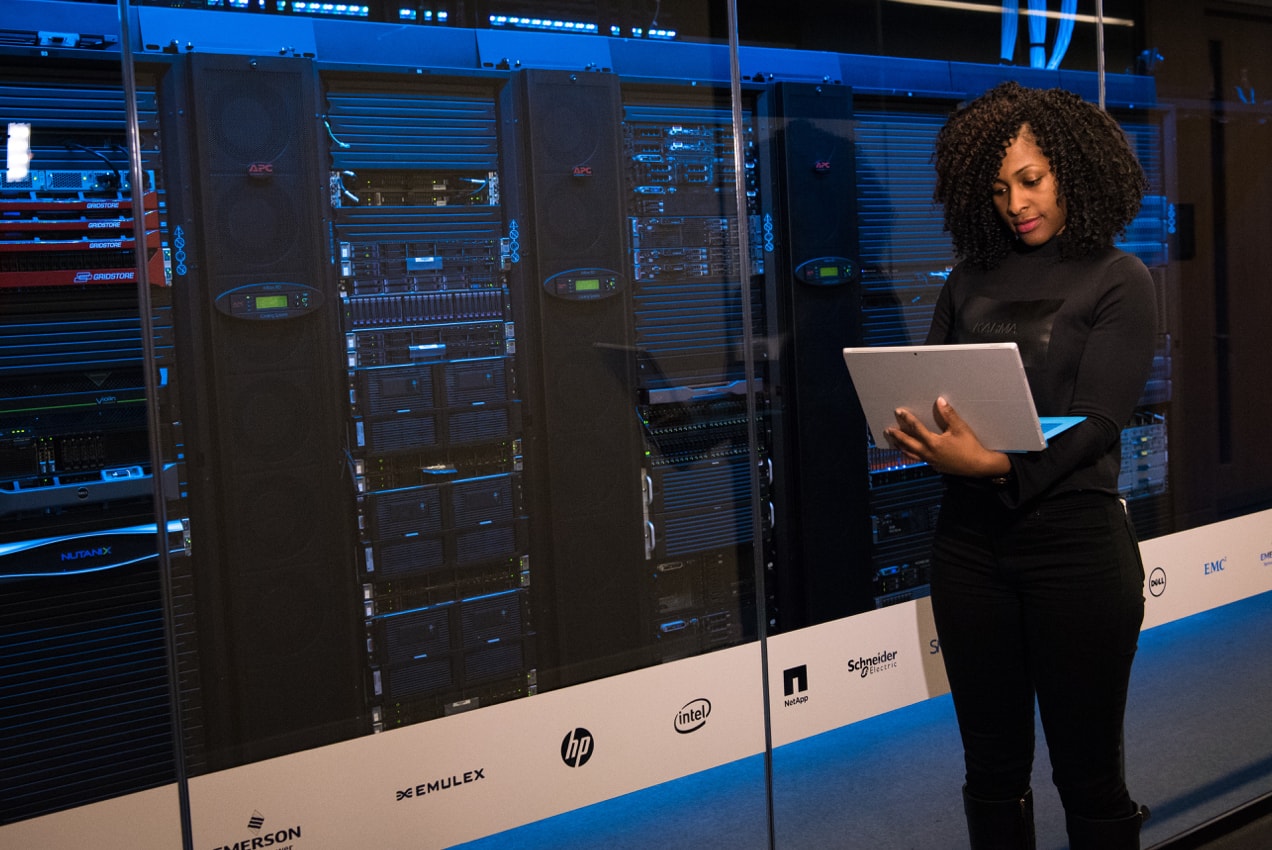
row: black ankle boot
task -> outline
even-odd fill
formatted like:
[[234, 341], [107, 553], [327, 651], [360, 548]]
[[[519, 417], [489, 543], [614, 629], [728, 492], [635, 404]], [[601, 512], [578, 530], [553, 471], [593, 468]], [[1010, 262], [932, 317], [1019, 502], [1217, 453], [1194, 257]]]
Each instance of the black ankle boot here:
[[1021, 797], [1003, 800], [983, 800], [970, 795], [964, 787], [963, 793], [971, 850], [1036, 850], [1032, 792], [1027, 789]]
[[1134, 804], [1136, 809], [1133, 813], [1122, 818], [1110, 819], [1089, 819], [1066, 814], [1066, 824], [1070, 842], [1070, 850], [1140, 850], [1140, 833], [1143, 823], [1148, 820], [1150, 813], [1147, 807]]

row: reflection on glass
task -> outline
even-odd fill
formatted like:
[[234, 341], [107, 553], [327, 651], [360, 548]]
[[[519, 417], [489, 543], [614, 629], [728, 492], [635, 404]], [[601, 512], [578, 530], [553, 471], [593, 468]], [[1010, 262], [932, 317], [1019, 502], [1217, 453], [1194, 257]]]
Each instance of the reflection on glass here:
[[[30, 22], [16, 13], [6, 20], [6, 54], [0, 74], [0, 112], [8, 131], [0, 190], [0, 801], [0, 825], [170, 783], [175, 780], [162, 593], [151, 490], [165, 474], [152, 464], [148, 444], [144, 349], [137, 290], [138, 266], [144, 267], [152, 285], [157, 324], [167, 324], [166, 264], [160, 241], [160, 203], [152, 169], [143, 169], [144, 186], [133, 186], [125, 143], [127, 120], [118, 54], [100, 37], [70, 39], [88, 58], [76, 68], [53, 74], [37, 49], [42, 39], [64, 45], [68, 34], [53, 36], [21, 28]], [[156, 146], [153, 90], [139, 96], [143, 148], [152, 155]]]
[[[662, 670], [860, 614], [904, 611], [928, 592], [928, 542], [941, 486], [932, 472], [870, 442], [847, 388], [839, 347], [920, 341], [953, 255], [930, 196], [931, 139], [946, 113], [994, 79], [1059, 80], [1096, 99], [1093, 3], [742, 4], [739, 103], [733, 103], [721, 5], [576, 3], [549, 17], [539, 2], [356, 5], [137, 3], [143, 191], [129, 186], [113, 7], [12, 0], [13, 22], [31, 41], [4, 44], [0, 104], [8, 136], [0, 229], [0, 314], [9, 358], [0, 360], [0, 553], [6, 646], [39, 645], [35, 654], [11, 653], [5, 741], [58, 737], [76, 700], [48, 711], [32, 681], [94, 694], [88, 717], [119, 717], [129, 740], [127, 760], [100, 723], [76, 726], [77, 774], [14, 743], [2, 750], [7, 821], [173, 780], [158, 577], [135, 530], [153, 531], [152, 491], [161, 479], [172, 525], [172, 593], [184, 754], [194, 776], [446, 719], [632, 673]], [[1233, 421], [1253, 409], [1234, 339], [1257, 333], [1258, 295], [1209, 237], [1209, 173], [1243, 174], [1262, 138], [1259, 65], [1234, 46], [1211, 58], [1157, 46], [1135, 3], [1104, 3], [1111, 110], [1129, 134], [1154, 187], [1121, 246], [1149, 264], [1165, 297], [1154, 376], [1123, 439], [1123, 495], [1145, 540], [1267, 503], [1267, 459]], [[133, 234], [137, 196], [154, 303], [162, 458], [149, 457]], [[1226, 219], [1248, 228], [1263, 219], [1233, 190]], [[128, 702], [76, 686], [87, 668]], [[1212, 386], [1225, 426], [1192, 407]], [[1225, 100], [1193, 82], [1218, 63]], [[1180, 115], [1146, 74], [1168, 72]], [[1228, 310], [1224, 281], [1254, 307]], [[97, 570], [93, 553], [108, 547], [120, 562]], [[1219, 367], [1196, 352], [1215, 337]], [[1211, 169], [1210, 142], [1232, 147]], [[126, 639], [135, 665], [115, 665]], [[85, 628], [108, 638], [86, 651]], [[803, 696], [821, 683], [792, 677]]]

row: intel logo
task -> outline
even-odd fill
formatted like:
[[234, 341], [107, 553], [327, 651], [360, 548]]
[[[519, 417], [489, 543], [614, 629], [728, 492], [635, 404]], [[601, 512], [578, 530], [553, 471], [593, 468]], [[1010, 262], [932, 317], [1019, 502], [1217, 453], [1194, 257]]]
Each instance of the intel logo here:
[[677, 733], [686, 734], [693, 732], [705, 725], [712, 708], [710, 701], [704, 698], [699, 698], [688, 703], [677, 712], [674, 721], [674, 727]]

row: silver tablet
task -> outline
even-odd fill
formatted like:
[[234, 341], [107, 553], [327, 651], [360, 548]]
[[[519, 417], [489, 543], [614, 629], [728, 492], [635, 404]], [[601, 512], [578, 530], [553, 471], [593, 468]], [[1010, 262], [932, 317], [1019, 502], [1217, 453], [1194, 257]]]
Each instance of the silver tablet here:
[[1037, 451], [1045, 448], [1048, 439], [1080, 421], [1084, 417], [1049, 417], [1044, 424], [1037, 414], [1016, 343], [998, 343], [916, 346], [845, 347], [842, 353], [869, 427], [877, 445], [886, 446], [882, 431], [896, 424], [894, 410], [907, 407], [929, 430], [940, 431], [932, 412], [938, 396], [945, 397], [987, 448], [1000, 451]]

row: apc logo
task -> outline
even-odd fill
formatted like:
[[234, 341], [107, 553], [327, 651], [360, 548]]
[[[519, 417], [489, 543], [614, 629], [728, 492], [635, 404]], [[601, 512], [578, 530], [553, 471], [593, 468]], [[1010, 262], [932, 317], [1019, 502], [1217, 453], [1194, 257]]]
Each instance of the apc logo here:
[[1165, 571], [1161, 567], [1157, 567], [1152, 570], [1147, 581], [1149, 593], [1154, 597], [1159, 597], [1163, 595], [1166, 589], [1167, 579]]
[[274, 174], [274, 166], [272, 162], [252, 162], [247, 169], [247, 173], [249, 177], [257, 179], [271, 178]]
[[1224, 571], [1227, 559], [1226, 556], [1215, 561], [1206, 562], [1203, 567], [1203, 575], [1212, 575]]
[[564, 737], [561, 746], [561, 756], [566, 765], [574, 768], [583, 766], [592, 756], [594, 749], [594, 740], [592, 734], [584, 728], [579, 727], [573, 730]]
[[783, 670], [783, 681], [784, 705], [789, 707], [805, 703], [809, 700], [806, 692], [808, 688], [808, 677], [806, 664]]
[[677, 733], [688, 734], [704, 726], [712, 708], [710, 701], [704, 698], [699, 698], [688, 703], [677, 712], [674, 722], [674, 727]]

